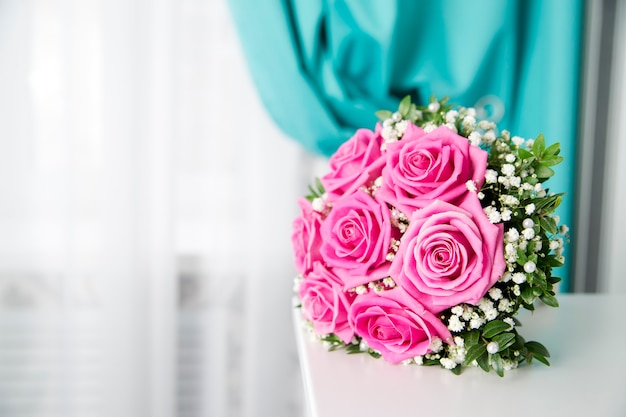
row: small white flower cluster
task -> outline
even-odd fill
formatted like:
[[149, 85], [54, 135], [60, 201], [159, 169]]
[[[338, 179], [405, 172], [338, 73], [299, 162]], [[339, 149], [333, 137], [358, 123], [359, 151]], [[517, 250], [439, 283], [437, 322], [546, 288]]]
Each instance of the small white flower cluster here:
[[391, 237], [390, 248], [390, 249], [386, 256], [386, 260], [390, 262], [393, 261], [398, 250], [400, 245], [400, 241], [396, 239], [392, 238]]
[[[450, 310], [451, 314], [447, 321], [447, 326], [450, 331], [454, 333], [459, 333], [465, 330], [478, 329], [487, 323], [503, 315], [512, 313], [514, 304], [511, 300], [505, 297], [503, 292], [500, 288], [494, 287], [488, 291], [488, 296], [481, 299], [476, 306], [465, 304], [461, 304], [454, 307]], [[444, 321], [446, 316], [441, 316]]]
[[400, 233], [404, 233], [408, 227], [409, 223], [409, 220], [405, 214], [395, 208], [392, 208], [390, 221], [393, 226], [399, 229]]
[[381, 135], [385, 141], [381, 146], [381, 150], [386, 149], [387, 144], [397, 142], [404, 134], [406, 130], [407, 124], [407, 120], [404, 120], [399, 112], [395, 112], [390, 119], [384, 120], [382, 126]]
[[370, 282], [366, 285], [360, 285], [354, 288], [349, 289], [348, 291], [360, 295], [364, 294], [371, 290], [378, 294], [379, 294], [389, 289], [395, 288], [396, 284], [392, 277], [386, 277], [379, 280], [375, 280]]
[[330, 205], [327, 201], [327, 194], [325, 193], [318, 197], [314, 198], [311, 202], [312, 209], [315, 211], [323, 214], [330, 210]]

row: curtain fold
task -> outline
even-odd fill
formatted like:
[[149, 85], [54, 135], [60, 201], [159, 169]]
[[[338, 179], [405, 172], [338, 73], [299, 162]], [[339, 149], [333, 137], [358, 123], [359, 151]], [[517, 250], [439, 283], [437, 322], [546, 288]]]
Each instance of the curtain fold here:
[[[478, 3], [453, 0], [439, 2], [404, 0], [386, 2], [285, 0], [252, 4], [243, 0], [228, 0], [253, 79], [265, 106], [280, 128], [311, 152], [329, 155], [359, 127], [373, 127], [376, 121], [374, 111], [381, 109], [395, 109], [400, 99], [409, 93], [417, 103], [426, 103], [431, 95], [448, 96], [458, 105], [476, 107], [480, 116], [497, 122], [500, 127], [522, 137], [534, 137], [543, 132], [548, 142], [560, 142], [565, 162], [556, 168], [557, 175], [548, 184], [553, 190], [567, 193], [559, 212], [562, 222], [571, 225], [574, 194], [582, 25], [583, 1], [549, 1], [485, 0]], [[565, 253], [567, 265], [562, 269], [564, 291], [569, 288], [569, 248]]]

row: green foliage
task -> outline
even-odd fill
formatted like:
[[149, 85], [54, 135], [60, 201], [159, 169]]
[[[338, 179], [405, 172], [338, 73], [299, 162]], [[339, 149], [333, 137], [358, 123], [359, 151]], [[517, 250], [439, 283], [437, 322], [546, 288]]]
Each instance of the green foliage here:
[[309, 193], [306, 197], [307, 201], [312, 201], [317, 198], [322, 198], [325, 192], [325, 190], [321, 181], [319, 178], [315, 178], [315, 182], [313, 185], [309, 185], [308, 190], [309, 188]]

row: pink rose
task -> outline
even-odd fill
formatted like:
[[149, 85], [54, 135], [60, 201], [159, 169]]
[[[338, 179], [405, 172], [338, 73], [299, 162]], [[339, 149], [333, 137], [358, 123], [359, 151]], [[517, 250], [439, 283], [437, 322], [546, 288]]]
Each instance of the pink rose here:
[[292, 224], [293, 233], [291, 237], [296, 269], [299, 273], [304, 275], [312, 269], [313, 263], [317, 260], [321, 260], [320, 249], [322, 243], [320, 233], [321, 219], [321, 215], [313, 210], [310, 202], [303, 198], [299, 198], [298, 203], [301, 209], [301, 215], [294, 220]]
[[354, 136], [340, 146], [330, 159], [330, 172], [321, 178], [322, 183], [328, 196], [328, 201], [333, 201], [345, 194], [350, 194], [363, 185], [379, 176], [384, 164], [384, 158], [380, 158], [382, 139], [379, 133], [380, 125], [375, 133], [365, 128], [357, 130]]
[[382, 187], [377, 194], [410, 217], [413, 211], [424, 206], [437, 199], [452, 203], [457, 201], [468, 192], [466, 184], [469, 179], [475, 181], [478, 188], [483, 184], [486, 169], [488, 153], [470, 144], [467, 139], [455, 133], [444, 125], [426, 135], [420, 128], [411, 127], [400, 141], [388, 145], [387, 161], [382, 173], [384, 181]]
[[402, 238], [400, 246], [389, 272], [394, 278], [397, 284], [404, 288], [429, 310], [436, 313], [460, 303], [476, 304], [495, 283], [504, 272], [505, 264], [503, 253], [503, 224], [494, 225], [490, 223], [475, 194], [469, 194], [457, 206], [438, 200], [415, 212], [410, 219], [410, 224]]
[[354, 296], [343, 291], [341, 281], [319, 262], [315, 262], [312, 272], [300, 283], [299, 294], [302, 304], [302, 313], [304, 318], [312, 322], [316, 333], [322, 335], [333, 333], [346, 343], [350, 343], [355, 334], [348, 321], [348, 310]]
[[447, 343], [451, 343], [452, 336], [444, 323], [401, 288], [397, 287], [391, 290], [385, 291], [379, 295], [371, 291], [363, 295], [359, 295], [350, 307], [349, 318], [356, 333], [364, 339], [368, 346], [380, 352], [385, 360], [392, 363], [397, 363], [410, 358], [428, 353], [430, 344], [435, 336]]
[[341, 278], [347, 288], [352, 288], [365, 283], [386, 277], [390, 263], [385, 260], [390, 248], [391, 231], [390, 212], [385, 203], [361, 190], [354, 193], [335, 202], [330, 212], [321, 227], [321, 234], [323, 242], [320, 251], [326, 265], [333, 268], [335, 273]]

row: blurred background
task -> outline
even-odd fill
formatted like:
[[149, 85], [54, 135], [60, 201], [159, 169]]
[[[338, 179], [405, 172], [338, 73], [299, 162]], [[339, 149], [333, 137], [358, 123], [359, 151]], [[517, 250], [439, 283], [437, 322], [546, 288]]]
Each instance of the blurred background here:
[[[227, 0], [0, 0], [0, 416], [7, 417], [114, 417], [303, 416], [303, 396], [291, 320], [293, 266], [291, 258], [291, 222], [298, 210], [296, 200], [316, 173], [322, 172], [325, 160], [282, 133], [270, 117], [256, 91]], [[621, 213], [626, 204], [626, 117], [626, 0], [598, 0], [585, 3], [581, 53], [577, 156], [574, 171], [564, 174], [576, 178], [569, 286], [571, 292], [626, 292], [626, 267], [623, 262], [626, 219]]]

